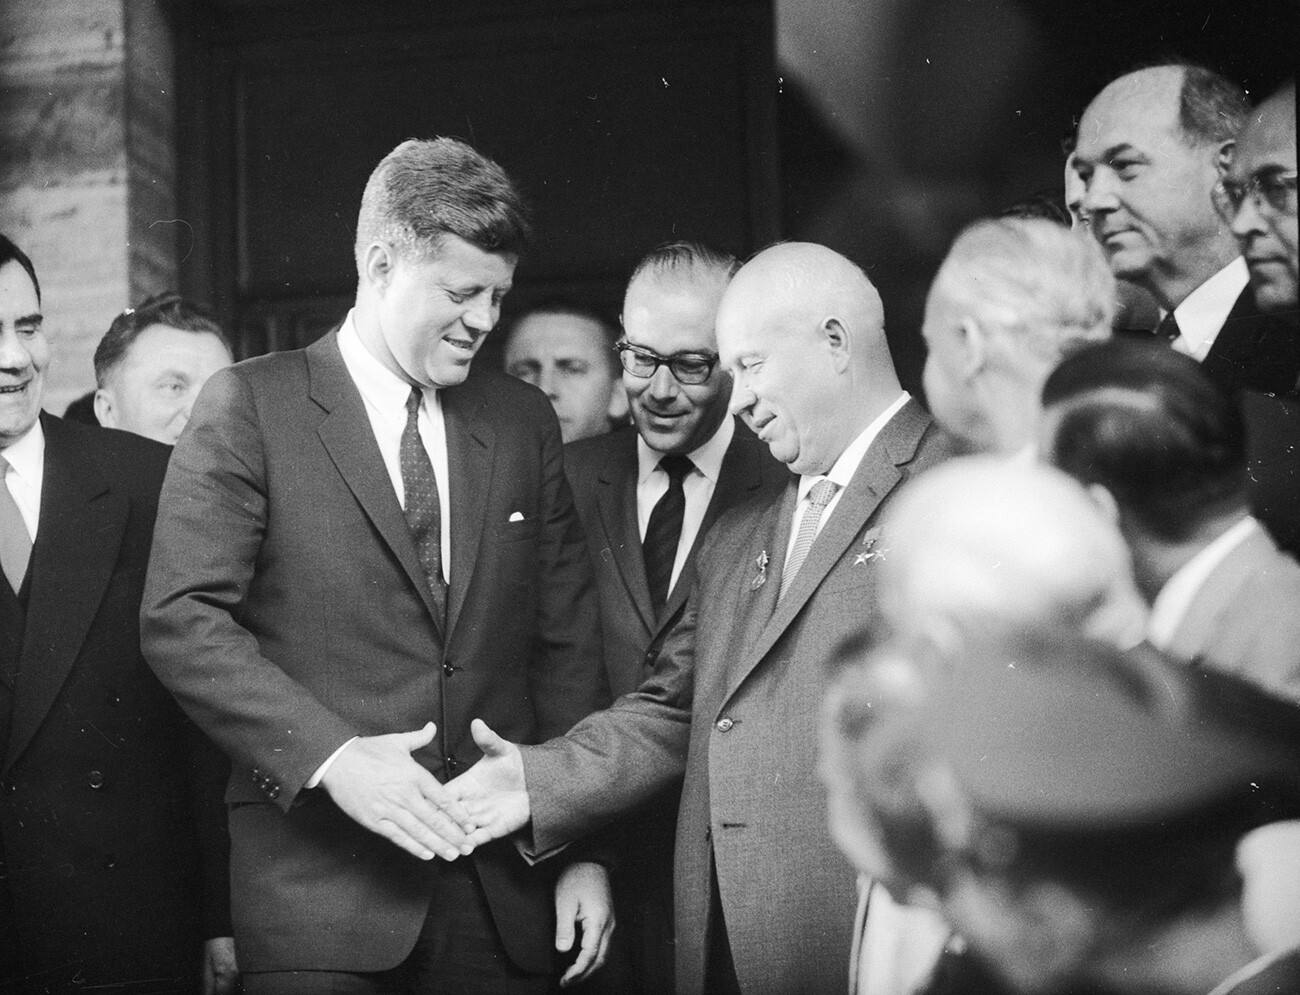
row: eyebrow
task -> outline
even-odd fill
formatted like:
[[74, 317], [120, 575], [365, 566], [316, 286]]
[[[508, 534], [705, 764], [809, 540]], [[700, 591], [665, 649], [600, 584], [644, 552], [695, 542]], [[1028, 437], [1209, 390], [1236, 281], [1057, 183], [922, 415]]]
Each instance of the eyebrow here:
[[1121, 155], [1128, 153], [1145, 156], [1144, 152], [1127, 142], [1121, 142], [1106, 149], [1097, 157], [1084, 156], [1077, 147], [1074, 153], [1076, 170], [1080, 162], [1091, 164], [1098, 162], [1109, 162]]
[[38, 313], [18, 317], [14, 322], [15, 325], [39, 325], [43, 324], [43, 315]]

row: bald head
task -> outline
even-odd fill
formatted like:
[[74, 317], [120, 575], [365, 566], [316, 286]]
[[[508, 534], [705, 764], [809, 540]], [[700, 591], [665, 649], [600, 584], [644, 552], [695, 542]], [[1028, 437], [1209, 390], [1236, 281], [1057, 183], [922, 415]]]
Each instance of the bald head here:
[[976, 222], [959, 235], [939, 271], [928, 297], [923, 332], [928, 352], [925, 374], [926, 396], [938, 422], [972, 451], [1015, 452], [1033, 443], [1036, 434], [1042, 383], [1064, 355], [1081, 344], [1109, 338], [1115, 303], [1115, 281], [1095, 243], [1084, 235], [1042, 219], [1005, 218]]
[[1130, 644], [1141, 637], [1145, 608], [1133, 582], [1128, 551], [1115, 525], [1079, 484], [1051, 467], [978, 455], [955, 460], [923, 474], [904, 491], [884, 527], [881, 606], [891, 627], [902, 636], [949, 643], [939, 648], [951, 651], [972, 638], [996, 632], [1073, 631], [1118, 644]]
[[860, 268], [843, 256], [823, 246], [807, 243], [784, 243], [760, 252], [736, 274], [723, 296], [718, 313], [718, 345], [721, 361], [735, 376], [731, 410], [745, 420], [771, 448], [774, 456], [801, 474], [824, 473], [872, 420], [899, 396], [901, 391], [885, 338], [883, 306], [877, 291]]
[[1113, 81], [1092, 101], [1080, 119], [1073, 166], [1085, 189], [1080, 207], [1116, 276], [1148, 289], [1161, 305], [1171, 310], [1236, 256], [1237, 246], [1213, 207], [1213, 190], [1249, 109], [1242, 89], [1218, 74], [1197, 66], [1167, 65], [1132, 72]]

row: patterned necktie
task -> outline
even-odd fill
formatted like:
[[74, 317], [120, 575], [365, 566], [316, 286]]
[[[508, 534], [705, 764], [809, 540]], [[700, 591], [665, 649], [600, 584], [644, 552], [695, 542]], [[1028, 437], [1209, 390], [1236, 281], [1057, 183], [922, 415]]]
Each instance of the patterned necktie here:
[[418, 415], [423, 393], [418, 387], [413, 387], [406, 403], [407, 419], [400, 443], [400, 461], [405, 500], [405, 514], [434, 603], [440, 628], [445, 622], [447, 585], [443, 578], [441, 550], [440, 500], [433, 467], [418, 431]]
[[0, 566], [15, 594], [19, 592], [28, 568], [32, 547], [31, 538], [22, 515], [5, 481], [10, 465], [4, 457], [0, 456]]
[[1156, 336], [1171, 345], [1181, 337], [1181, 331], [1173, 311], [1169, 311], [1161, 320], [1155, 330]]
[[694, 464], [684, 455], [669, 455], [662, 458], [657, 466], [669, 476], [669, 487], [652, 510], [642, 548], [652, 605], [656, 615], [662, 610], [668, 596], [673, 567], [680, 539], [685, 509], [684, 478], [694, 468]]
[[840, 486], [828, 479], [822, 479], [813, 485], [809, 493], [809, 504], [802, 518], [794, 546], [782, 572], [778, 601], [784, 597], [794, 578], [803, 564], [816, 538], [818, 529], [824, 510]]

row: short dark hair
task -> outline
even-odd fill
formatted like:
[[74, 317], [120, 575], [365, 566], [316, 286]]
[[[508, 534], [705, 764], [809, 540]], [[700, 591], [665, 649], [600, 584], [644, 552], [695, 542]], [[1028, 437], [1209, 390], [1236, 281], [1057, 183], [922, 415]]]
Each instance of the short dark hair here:
[[11, 240], [5, 234], [0, 234], [0, 266], [16, 261], [26, 272], [32, 281], [39, 305], [41, 301], [41, 292], [39, 282], [33, 265], [29, 257]]
[[210, 309], [205, 306], [191, 302], [172, 292], [164, 292], [146, 298], [134, 307], [126, 309], [113, 320], [109, 329], [97, 345], [93, 359], [97, 385], [103, 388], [112, 372], [122, 361], [131, 346], [144, 330], [156, 324], [199, 334], [210, 334], [216, 337], [233, 357], [233, 348]]
[[1032, 193], [1013, 202], [1002, 209], [997, 216], [1005, 218], [1038, 219], [1052, 222], [1066, 228], [1073, 228], [1073, 222], [1065, 201], [1063, 188], [1048, 189]]
[[505, 349], [520, 324], [527, 318], [537, 315], [553, 315], [570, 316], [593, 322], [600, 327], [607, 347], [604, 351], [612, 377], [618, 377], [621, 367], [616, 357], [614, 347], [619, 335], [618, 326], [599, 308], [564, 295], [552, 295], [528, 305], [508, 321], [502, 330], [501, 340]]
[[1236, 400], [1206, 376], [1197, 362], [1157, 342], [1120, 339], [1083, 348], [1065, 359], [1047, 379], [1042, 395], [1043, 407], [1058, 417], [1047, 455], [1051, 462], [1085, 484], [1100, 484], [1111, 492], [1122, 510], [1153, 536], [1172, 542], [1185, 541], [1206, 521], [1247, 504], [1247, 468], [1246, 431]]
[[427, 258], [437, 252], [445, 236], [456, 236], [485, 252], [521, 255], [533, 238], [528, 209], [516, 185], [498, 164], [455, 138], [438, 138], [431, 140], [407, 140], [396, 147], [376, 166], [365, 187], [359, 212], [355, 248], [359, 266], [365, 247], [377, 240], [389, 241], [401, 254], [414, 258]]
[[1231, 141], [1240, 133], [1250, 115], [1250, 102], [1245, 90], [1222, 74], [1192, 63], [1172, 63], [1183, 70], [1183, 86], [1178, 92], [1178, 123], [1187, 139], [1195, 144], [1216, 144]]
[[643, 274], [697, 276], [714, 272], [728, 281], [741, 267], [741, 261], [732, 254], [698, 242], [682, 240], [662, 244], [654, 248], [640, 259], [634, 267], [629, 277], [628, 285]]

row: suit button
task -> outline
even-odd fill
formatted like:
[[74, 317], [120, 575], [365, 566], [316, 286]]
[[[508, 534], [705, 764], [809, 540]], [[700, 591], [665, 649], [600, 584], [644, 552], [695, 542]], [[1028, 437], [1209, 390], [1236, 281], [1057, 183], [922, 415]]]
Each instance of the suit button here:
[[108, 704], [115, 706], [121, 704], [121, 698], [119, 694], [114, 692], [109, 695], [108, 700]]
[[728, 717], [724, 717], [717, 722], [715, 728], [720, 732], [724, 733], [729, 731], [734, 725], [734, 721]]
[[280, 792], [280, 785], [271, 784], [266, 790], [267, 797], [274, 801], [278, 796]]
[[89, 773], [88, 780], [89, 786], [93, 789], [98, 789], [102, 788], [104, 781], [102, 773], [96, 770]]
[[449, 773], [454, 773], [459, 764], [458, 760], [453, 757], [449, 756], [444, 758], [444, 762]]
[[115, 854], [109, 853], [104, 855], [103, 866], [107, 869], [114, 869], [117, 865], [117, 859]]
[[456, 672], [458, 668], [454, 666], [450, 661], [443, 664], [443, 669], [446, 676], [450, 676]]

